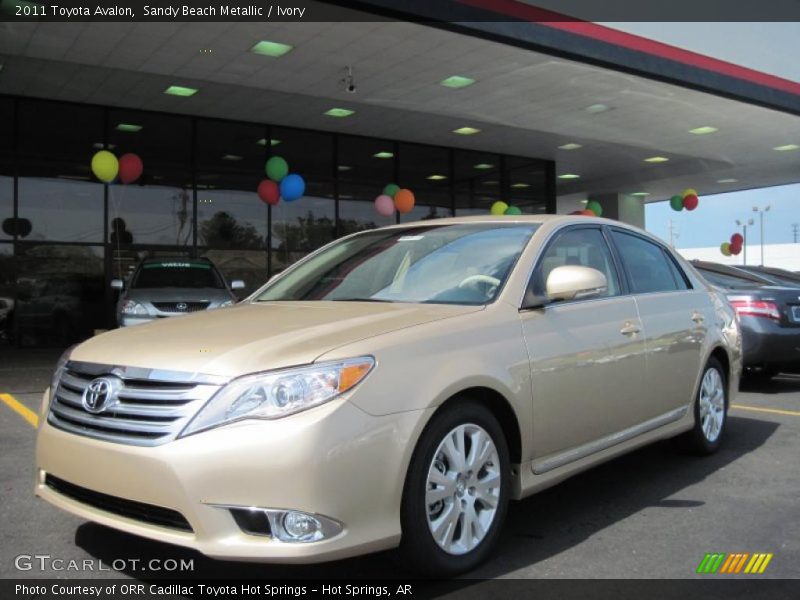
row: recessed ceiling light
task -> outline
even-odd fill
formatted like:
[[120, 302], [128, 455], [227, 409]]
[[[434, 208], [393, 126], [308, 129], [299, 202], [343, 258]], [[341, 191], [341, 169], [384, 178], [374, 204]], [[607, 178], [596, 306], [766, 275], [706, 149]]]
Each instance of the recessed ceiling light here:
[[196, 94], [199, 90], [195, 88], [187, 87], [183, 86], [171, 85], [164, 92], [165, 94], [184, 97], [190, 97]]
[[611, 110], [610, 106], [604, 104], [599, 103], [593, 104], [585, 108], [584, 110], [589, 113], [594, 114], [602, 113]]
[[669, 161], [669, 158], [661, 156], [652, 156], [654, 157], [649, 157], [644, 159], [643, 158], [644, 162], [653, 163], [661, 163]]
[[475, 80], [471, 78], [463, 76], [454, 75], [445, 79], [440, 82], [440, 85], [450, 88], [455, 89], [463, 88], [471, 85], [475, 83]]
[[482, 185], [498, 185], [498, 181], [490, 180], [488, 181], [481, 182], [484, 184]]
[[337, 168], [338, 171], [348, 171], [352, 169], [352, 167], [347, 165], [338, 165]]
[[631, 194], [632, 196], [641, 197], [649, 196], [651, 194], [647, 192], [635, 192]]
[[388, 159], [393, 157], [394, 156], [393, 152], [387, 151], [381, 151], [374, 154], [373, 153], [373, 157], [383, 159]]
[[293, 49], [292, 45], [264, 40], [262, 40], [255, 44], [250, 50], [250, 52], [255, 54], [273, 57], [276, 58], [285, 55]]
[[557, 147], [560, 149], [569, 151], [570, 150], [575, 150], [581, 148], [582, 146], [581, 144], [573, 143], [568, 143]]
[[104, 144], [100, 142], [95, 142], [97, 143], [93, 143], [93, 148], [98, 149], [102, 149], [107, 148], [110, 150], [116, 148], [116, 144]]
[[446, 179], [446, 176], [439, 174], [433, 174], [429, 176], [425, 179], [437, 181]]
[[243, 157], [239, 155], [230, 154], [226, 154], [222, 156], [222, 160], [233, 161], [238, 161], [243, 159]]
[[718, 180], [717, 179], [717, 183], [725, 184], [726, 183], [734, 183], [738, 182], [738, 179], [732, 178], [727, 178]]
[[714, 133], [718, 131], [718, 128], [711, 126], [702, 126], [689, 130], [689, 133], [696, 135], [704, 135]]
[[791, 151], [795, 150], [800, 149], [800, 145], [791, 143], [793, 144], [788, 144], [774, 147], [773, 150], [780, 152]]
[[479, 133], [482, 130], [475, 128], [466, 126], [453, 130], [453, 133], [464, 135], [471, 135]]
[[124, 132], [136, 132], [140, 131], [143, 127], [141, 125], [135, 124], [124, 123], [120, 123], [116, 125], [116, 130]]
[[494, 167], [494, 165], [487, 163], [481, 163], [474, 165], [473, 169], [474, 168], [480, 170], [485, 170], [490, 169]]
[[342, 118], [350, 116], [356, 112], [350, 109], [338, 108], [332, 108], [324, 112], [325, 115], [338, 118]]
[[[281, 143], [281, 140], [272, 138], [271, 140], [270, 138], [270, 146], [275, 146]], [[256, 143], [261, 146], [266, 146], [267, 142], [266, 138], [262, 138], [256, 141]]]
[[515, 183], [510, 186], [511, 188], [520, 189], [526, 188], [530, 187], [530, 184], [526, 183], [518, 182], [520, 183]]
[[577, 179], [581, 176], [577, 174], [567, 173], [566, 173], [556, 176], [560, 179], [568, 180]]

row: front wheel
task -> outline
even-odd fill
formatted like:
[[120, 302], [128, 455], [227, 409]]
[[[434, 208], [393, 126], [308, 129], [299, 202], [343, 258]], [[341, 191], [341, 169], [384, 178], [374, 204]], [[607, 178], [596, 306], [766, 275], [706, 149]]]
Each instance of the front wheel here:
[[680, 438], [681, 446], [685, 449], [696, 454], [710, 454], [717, 451], [721, 443], [724, 433], [727, 419], [728, 397], [726, 378], [726, 373], [720, 362], [712, 356], [705, 367], [701, 381], [694, 404], [694, 427]]
[[446, 577], [473, 569], [487, 557], [497, 540], [507, 509], [510, 481], [509, 455], [506, 441], [499, 423], [489, 410], [480, 404], [464, 400], [450, 406], [434, 416], [421, 437], [409, 467], [401, 510], [402, 536], [400, 551], [406, 562], [416, 570], [432, 576]]

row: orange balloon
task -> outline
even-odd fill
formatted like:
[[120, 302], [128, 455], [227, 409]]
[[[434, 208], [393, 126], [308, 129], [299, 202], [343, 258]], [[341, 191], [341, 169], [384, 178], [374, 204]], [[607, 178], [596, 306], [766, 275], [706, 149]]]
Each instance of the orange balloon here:
[[394, 197], [394, 202], [398, 212], [402, 214], [409, 213], [415, 207], [415, 198], [412, 191], [404, 188], [399, 190]]
[[585, 216], [597, 216], [594, 212], [594, 211], [588, 209], [584, 209], [580, 211], [579, 214]]

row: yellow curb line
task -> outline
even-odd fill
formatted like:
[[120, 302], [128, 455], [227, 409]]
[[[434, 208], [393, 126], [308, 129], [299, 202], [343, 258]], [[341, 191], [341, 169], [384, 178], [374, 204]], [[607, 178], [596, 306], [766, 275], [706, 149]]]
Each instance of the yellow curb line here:
[[4, 403], [21, 416], [33, 427], [37, 429], [39, 420], [37, 414], [29, 409], [10, 394], [2, 393], [4, 394], [0, 394], [0, 398]]
[[737, 409], [768, 413], [783, 415], [794, 416], [800, 416], [800, 411], [794, 411], [777, 409], [754, 407], [750, 406], [733, 404], [731, 407]]

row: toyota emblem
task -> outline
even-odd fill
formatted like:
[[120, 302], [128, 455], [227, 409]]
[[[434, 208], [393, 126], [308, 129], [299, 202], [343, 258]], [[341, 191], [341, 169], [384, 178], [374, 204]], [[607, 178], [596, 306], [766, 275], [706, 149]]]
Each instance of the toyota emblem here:
[[119, 379], [108, 377], [103, 377], [92, 380], [84, 391], [82, 397], [82, 404], [85, 410], [93, 414], [97, 414], [105, 410], [116, 403], [117, 395], [121, 383]]
[[184, 302], [180, 302], [176, 304], [176, 309], [179, 311], [184, 312], [188, 310], [188, 304]]

